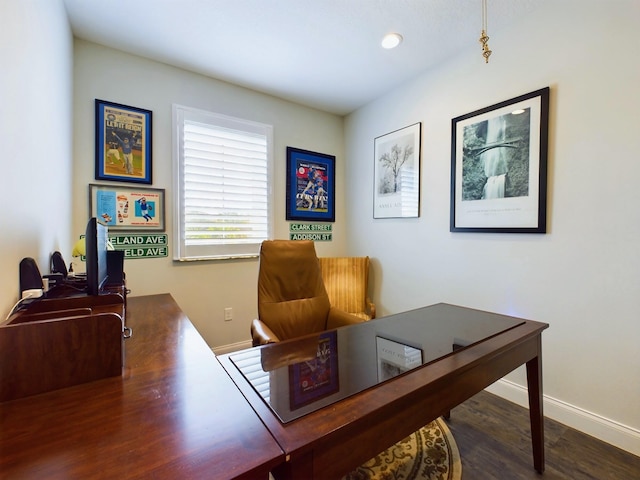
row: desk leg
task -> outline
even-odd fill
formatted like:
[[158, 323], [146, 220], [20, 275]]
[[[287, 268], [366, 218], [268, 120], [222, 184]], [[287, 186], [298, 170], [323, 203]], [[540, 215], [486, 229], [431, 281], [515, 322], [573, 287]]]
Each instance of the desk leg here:
[[544, 427], [543, 404], [542, 371], [542, 363], [541, 336], [538, 336], [538, 355], [534, 358], [526, 363], [530, 418], [534, 465], [535, 470], [540, 473], [544, 472], [545, 465], [544, 458]]
[[276, 480], [284, 480], [307, 479], [311, 480], [313, 477], [313, 452], [309, 452], [298, 458], [294, 461], [288, 460], [283, 464], [275, 468], [271, 473]]

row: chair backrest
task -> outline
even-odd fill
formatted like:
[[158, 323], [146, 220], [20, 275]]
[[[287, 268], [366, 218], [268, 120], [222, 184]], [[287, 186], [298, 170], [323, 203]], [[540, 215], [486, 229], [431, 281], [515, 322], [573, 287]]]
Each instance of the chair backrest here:
[[262, 242], [258, 280], [258, 317], [282, 340], [325, 330], [330, 306], [329, 299], [323, 281], [319, 263], [316, 255], [314, 243], [310, 241], [271, 240]]
[[372, 318], [367, 313], [369, 266], [370, 262], [369, 257], [320, 257], [320, 263], [325, 287], [332, 305], [352, 314], [358, 315], [362, 318]]

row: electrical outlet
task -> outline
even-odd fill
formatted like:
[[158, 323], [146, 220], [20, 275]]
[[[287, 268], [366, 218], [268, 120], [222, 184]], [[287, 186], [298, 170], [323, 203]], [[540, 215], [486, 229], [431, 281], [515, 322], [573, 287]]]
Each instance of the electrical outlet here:
[[224, 320], [227, 321], [231, 321], [232, 319], [232, 308], [230, 307], [226, 307], [224, 310]]

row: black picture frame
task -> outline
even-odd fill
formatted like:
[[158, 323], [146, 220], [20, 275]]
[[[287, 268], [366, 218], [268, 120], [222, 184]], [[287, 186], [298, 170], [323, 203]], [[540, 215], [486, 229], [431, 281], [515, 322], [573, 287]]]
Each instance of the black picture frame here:
[[292, 147], [287, 147], [286, 151], [287, 161], [286, 204], [286, 220], [328, 222], [335, 222], [335, 156], [310, 151]]
[[520, 233], [546, 233], [547, 209], [547, 172], [549, 105], [550, 88], [540, 89], [452, 119], [451, 165], [450, 232]]
[[92, 217], [96, 217], [112, 231], [165, 231], [165, 190], [161, 189], [145, 187], [132, 187], [116, 185], [89, 184], [89, 210]]
[[152, 111], [102, 100], [95, 98], [95, 180], [101, 180], [152, 184]]

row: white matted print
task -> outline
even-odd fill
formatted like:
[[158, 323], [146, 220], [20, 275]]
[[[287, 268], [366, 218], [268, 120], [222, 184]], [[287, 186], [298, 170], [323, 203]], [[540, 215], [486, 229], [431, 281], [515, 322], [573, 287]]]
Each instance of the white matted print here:
[[375, 138], [374, 143], [374, 218], [419, 217], [420, 166], [421, 122]]

